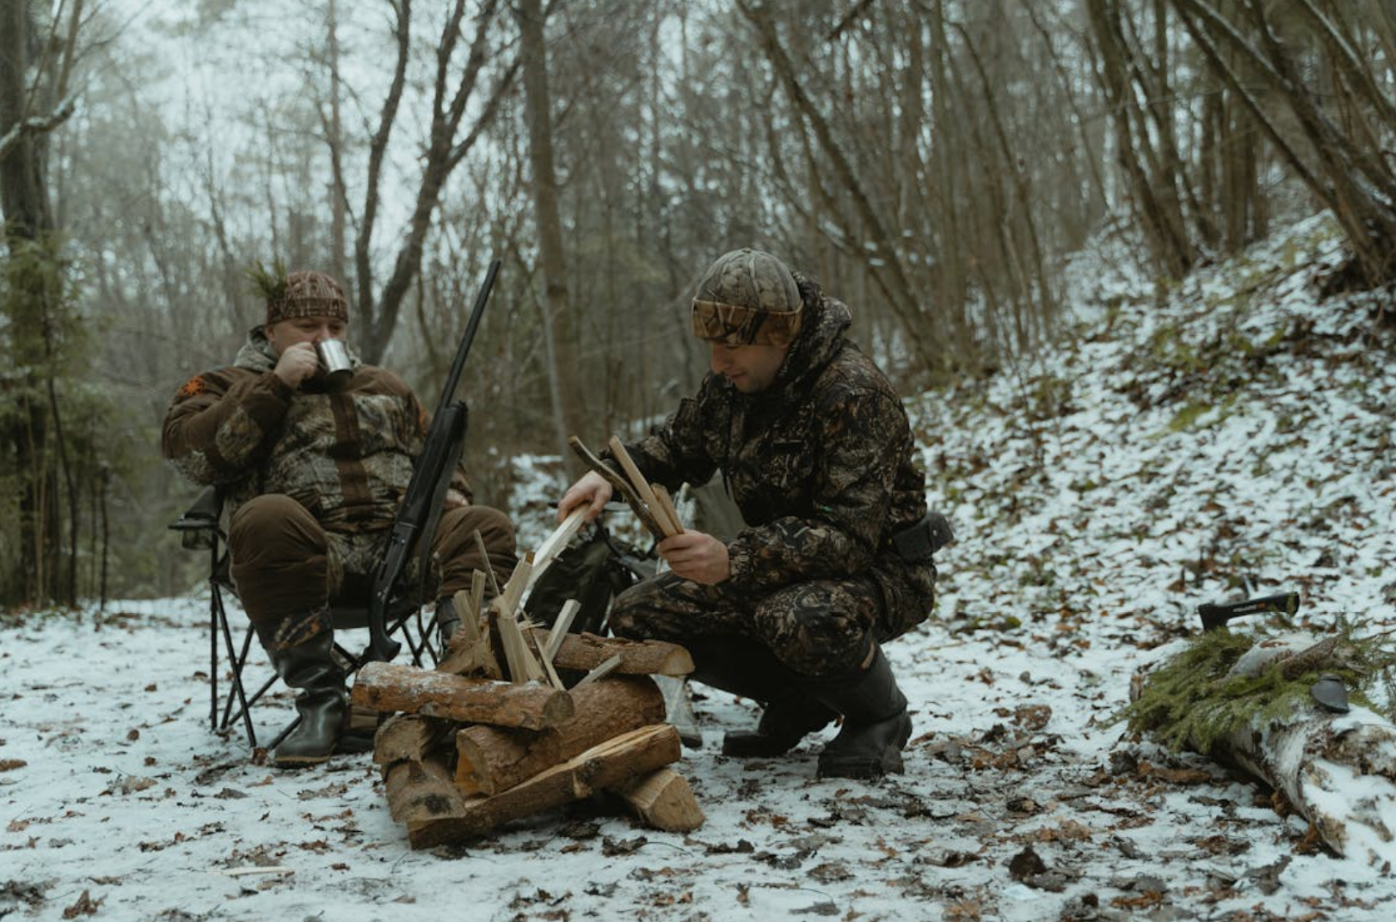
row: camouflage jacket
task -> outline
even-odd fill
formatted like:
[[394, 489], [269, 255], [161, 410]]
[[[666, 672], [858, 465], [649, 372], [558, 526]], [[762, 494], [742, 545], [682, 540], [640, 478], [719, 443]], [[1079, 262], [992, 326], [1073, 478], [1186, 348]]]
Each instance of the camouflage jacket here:
[[[759, 592], [810, 579], [862, 576], [872, 568], [901, 575], [907, 566], [890, 548], [891, 535], [918, 522], [926, 513], [924, 475], [913, 465], [914, 441], [903, 405], [880, 369], [844, 335], [852, 319], [848, 307], [804, 282], [806, 322], [772, 385], [760, 393], [744, 395], [720, 375], [709, 373], [694, 397], [686, 398], [665, 423], [629, 450], [644, 475], [674, 491], [684, 482], [702, 484], [719, 468], [747, 526], [728, 546], [733, 586]], [[935, 578], [928, 563], [928, 573], [913, 575], [918, 585]]]
[[[196, 483], [222, 486], [228, 513], [256, 495], [285, 493], [301, 504], [328, 530], [345, 534], [389, 528], [410, 480], [414, 461], [423, 448], [428, 425], [428, 413], [407, 385], [390, 371], [354, 361], [354, 375], [341, 387], [330, 391], [315, 377], [293, 391], [274, 375], [276, 355], [261, 328], [254, 329], [231, 367], [197, 375], [182, 385], [163, 423], [162, 445], [164, 456], [183, 474]], [[470, 493], [461, 471], [451, 484], [469, 498]]]

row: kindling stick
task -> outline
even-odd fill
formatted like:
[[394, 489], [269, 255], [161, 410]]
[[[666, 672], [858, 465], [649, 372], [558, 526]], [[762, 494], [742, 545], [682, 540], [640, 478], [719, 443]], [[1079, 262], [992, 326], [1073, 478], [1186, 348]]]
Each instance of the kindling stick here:
[[660, 525], [665, 537], [670, 537], [680, 532], [666, 510], [661, 505], [649, 483], [641, 473], [621, 441], [616, 436], [612, 436], [608, 443], [609, 448], [626, 473], [643, 502], [648, 506]]

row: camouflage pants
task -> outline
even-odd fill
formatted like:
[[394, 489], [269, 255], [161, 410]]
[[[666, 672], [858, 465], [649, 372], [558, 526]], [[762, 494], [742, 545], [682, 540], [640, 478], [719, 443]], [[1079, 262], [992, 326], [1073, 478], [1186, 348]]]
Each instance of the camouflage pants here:
[[[328, 626], [328, 604], [367, 604], [372, 578], [385, 549], [388, 531], [347, 534], [326, 531], [303, 506], [283, 494], [266, 494], [240, 505], [230, 521], [228, 540], [231, 557], [231, 574], [243, 607], [265, 642], [274, 636], [277, 647], [298, 644]], [[469, 587], [473, 570], [491, 568], [500, 584], [508, 580], [516, 563], [513, 527], [503, 512], [484, 506], [469, 506], [444, 511], [432, 542], [433, 562], [426, 584], [429, 598], [444, 598]], [[489, 560], [483, 562], [474, 536], [477, 529], [482, 536]]]
[[760, 642], [794, 673], [816, 678], [845, 675], [855, 670], [867, 650], [868, 636], [874, 632], [885, 602], [878, 580], [872, 577], [799, 582], [760, 596], [743, 595], [722, 584], [706, 586], [682, 579], [668, 571], [627, 589], [615, 599], [610, 616], [611, 629], [619, 636], [637, 639], [654, 639], [683, 644], [694, 639], [741, 636]]

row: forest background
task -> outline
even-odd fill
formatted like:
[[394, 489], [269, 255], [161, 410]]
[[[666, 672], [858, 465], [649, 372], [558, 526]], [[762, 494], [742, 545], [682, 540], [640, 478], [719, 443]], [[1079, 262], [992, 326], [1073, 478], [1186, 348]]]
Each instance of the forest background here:
[[1345, 234], [1353, 258], [1327, 281], [1330, 289], [1388, 289], [1396, 272], [1396, 4], [1390, 0], [670, 0], [454, 0], [450, 2], [298, 0], [0, 0], [0, 607], [62, 606], [93, 599], [172, 596], [193, 585], [201, 560], [179, 553], [165, 529], [195, 493], [159, 461], [159, 423], [176, 388], [192, 372], [227, 364], [262, 310], [245, 277], [255, 261], [329, 270], [351, 293], [351, 343], [365, 360], [394, 368], [433, 404], [489, 259], [505, 264], [461, 387], [472, 408], [467, 455], [482, 500], [507, 507], [517, 458], [554, 457], [559, 491], [568, 476], [567, 434], [595, 443], [670, 409], [700, 378], [706, 359], [687, 331], [687, 306], [699, 274], [721, 251], [746, 244], [777, 252], [855, 308], [855, 335], [908, 393], [1017, 366], [1046, 346], [1071, 307], [1060, 298], [1064, 262], [1094, 236], [1119, 235], [1162, 293], [1192, 269], [1238, 251], [1295, 217], [1328, 209]]

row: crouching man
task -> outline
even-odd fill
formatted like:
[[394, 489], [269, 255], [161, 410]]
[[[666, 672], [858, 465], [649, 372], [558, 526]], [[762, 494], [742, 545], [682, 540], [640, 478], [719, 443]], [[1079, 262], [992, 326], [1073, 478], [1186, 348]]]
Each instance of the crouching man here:
[[[646, 478], [675, 491], [685, 482], [704, 483], [719, 468], [747, 526], [729, 544], [692, 529], [664, 540], [657, 549], [672, 569], [629, 589], [616, 598], [609, 623], [619, 636], [669, 641], [686, 646], [695, 657], [695, 680], [760, 701], [765, 708], [756, 731], [726, 734], [723, 752], [736, 756], [776, 756], [842, 715], [842, 729], [818, 756], [820, 777], [868, 778], [903, 770], [902, 751], [913, 730], [906, 703], [880, 646], [924, 620], [932, 608], [936, 570], [930, 557], [945, 520], [927, 516], [923, 476], [913, 464], [914, 440], [900, 400], [879, 368], [844, 335], [851, 321], [850, 309], [767, 253], [744, 249], [725, 254], [706, 272], [692, 306], [693, 333], [711, 345], [711, 374], [662, 426], [627, 449]], [[607, 480], [592, 471], [571, 486], [559, 503], [559, 519], [583, 504], [597, 515], [612, 494]]]

